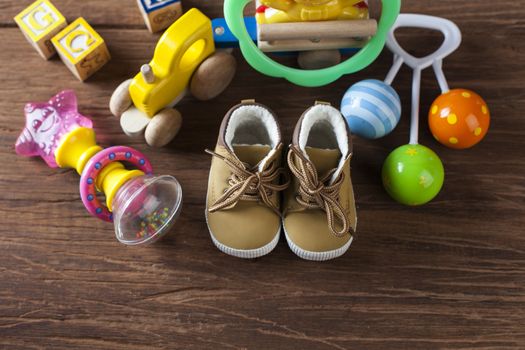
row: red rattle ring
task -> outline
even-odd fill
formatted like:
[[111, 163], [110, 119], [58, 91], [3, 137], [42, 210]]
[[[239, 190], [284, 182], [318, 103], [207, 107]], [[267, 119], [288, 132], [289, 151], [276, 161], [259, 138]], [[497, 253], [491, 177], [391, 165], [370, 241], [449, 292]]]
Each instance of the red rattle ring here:
[[90, 214], [105, 221], [111, 222], [113, 218], [111, 213], [106, 206], [102, 205], [97, 197], [97, 191], [95, 183], [97, 177], [105, 166], [116, 161], [124, 161], [130, 163], [148, 175], [152, 173], [152, 166], [146, 157], [138, 151], [132, 148], [124, 146], [114, 146], [101, 151], [91, 158], [86, 165], [82, 173], [80, 181], [80, 193], [82, 201], [85, 207]]

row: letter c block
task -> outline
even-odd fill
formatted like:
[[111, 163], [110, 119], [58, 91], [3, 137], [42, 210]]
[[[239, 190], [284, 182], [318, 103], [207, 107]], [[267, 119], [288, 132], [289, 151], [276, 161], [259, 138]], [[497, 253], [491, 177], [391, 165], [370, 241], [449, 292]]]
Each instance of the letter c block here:
[[82, 18], [78, 18], [53, 38], [52, 42], [63, 62], [79, 80], [83, 81], [101, 68], [106, 63], [110, 60], [110, 54], [104, 41], [100, 35]]

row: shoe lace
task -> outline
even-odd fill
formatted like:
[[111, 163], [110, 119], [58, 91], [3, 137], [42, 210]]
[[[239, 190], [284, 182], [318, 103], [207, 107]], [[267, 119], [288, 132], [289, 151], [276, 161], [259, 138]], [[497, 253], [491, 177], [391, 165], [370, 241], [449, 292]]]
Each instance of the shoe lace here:
[[[210, 213], [227, 208], [234, 207], [240, 200], [249, 201], [261, 201], [267, 206], [280, 216], [280, 209], [273, 203], [270, 198], [274, 192], [283, 191], [289, 186], [290, 180], [288, 175], [283, 168], [279, 167], [276, 160], [266, 163], [264, 169], [259, 171], [257, 167], [250, 168], [250, 165], [233, 158], [223, 156], [206, 148], [206, 153], [218, 158], [225, 162], [231, 170], [232, 173], [228, 179], [229, 188], [226, 189], [222, 196], [213, 203], [209, 209]], [[285, 175], [285, 183], [281, 184], [276, 184], [273, 182], [282, 175]]]
[[[331, 232], [338, 237], [342, 237], [348, 233], [350, 228], [350, 223], [346, 213], [339, 201], [339, 193], [344, 180], [344, 172], [340, 173], [333, 183], [329, 183], [337, 169], [333, 169], [327, 174], [323, 178], [319, 179], [315, 166], [303, 155], [301, 151], [294, 146], [290, 146], [287, 159], [290, 170], [299, 182], [298, 192], [295, 198], [299, 204], [309, 209], [320, 209], [326, 212], [329, 227]], [[337, 222], [341, 223], [341, 229], [337, 229]]]

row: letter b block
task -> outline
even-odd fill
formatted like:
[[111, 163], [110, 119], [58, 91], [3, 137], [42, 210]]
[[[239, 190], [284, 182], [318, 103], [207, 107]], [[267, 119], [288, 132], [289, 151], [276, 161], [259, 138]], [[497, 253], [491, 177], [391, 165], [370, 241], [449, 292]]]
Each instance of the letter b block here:
[[106, 63], [110, 60], [110, 54], [104, 41], [100, 35], [82, 18], [78, 18], [53, 38], [52, 42], [63, 62], [79, 80], [83, 81], [101, 68]]
[[52, 36], [54, 36], [67, 25], [66, 21], [62, 14], [47, 0], [37, 0], [13, 18], [27, 39], [43, 58], [47, 60], [54, 55], [56, 51], [51, 43]]
[[137, 0], [138, 5], [149, 31], [153, 33], [160, 31], [168, 27], [182, 15], [182, 8], [180, 0]]

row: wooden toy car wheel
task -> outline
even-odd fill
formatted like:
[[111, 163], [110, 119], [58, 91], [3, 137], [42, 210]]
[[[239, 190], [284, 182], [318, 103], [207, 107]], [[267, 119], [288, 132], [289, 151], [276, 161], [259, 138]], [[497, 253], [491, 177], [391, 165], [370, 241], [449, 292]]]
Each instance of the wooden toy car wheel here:
[[151, 120], [146, 127], [144, 136], [147, 144], [153, 147], [163, 147], [175, 138], [179, 131], [182, 124], [182, 117], [179, 111], [173, 108], [165, 108], [151, 118]]
[[341, 54], [339, 50], [335, 49], [326, 49], [328, 50], [323, 50], [303, 51], [299, 52], [297, 59], [299, 66], [303, 69], [307, 70], [320, 69], [329, 67], [337, 65], [341, 62]]
[[122, 83], [116, 88], [111, 97], [109, 105], [110, 110], [113, 115], [120, 117], [132, 104], [131, 95], [130, 97], [129, 88], [133, 79], [128, 79]]
[[222, 51], [223, 52], [216, 52], [207, 58], [196, 70], [192, 77], [190, 85], [190, 90], [193, 96], [200, 100], [209, 100], [214, 98], [224, 91], [232, 81], [236, 71], [236, 60], [230, 53]]

